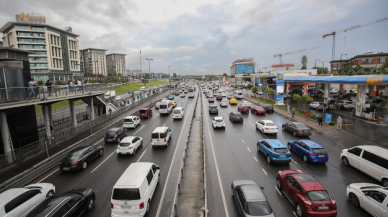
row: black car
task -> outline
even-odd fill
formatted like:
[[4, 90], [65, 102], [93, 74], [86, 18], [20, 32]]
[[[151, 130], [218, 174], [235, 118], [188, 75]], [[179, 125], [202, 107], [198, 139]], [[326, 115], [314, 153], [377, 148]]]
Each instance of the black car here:
[[309, 136], [311, 135], [311, 131], [309, 127], [308, 128], [305, 124], [298, 122], [290, 122], [282, 125], [282, 129], [289, 132], [293, 133], [294, 136]]
[[74, 188], [62, 194], [58, 195], [51, 196], [42, 201], [41, 203], [28, 213], [25, 217], [47, 217], [45, 216], [54, 217], [59, 216], [64, 217], [79, 216], [83, 215], [94, 207], [95, 195], [94, 191], [89, 188]]
[[180, 94], [178, 90], [176, 93], [175, 91], [175, 96], [178, 96]]
[[217, 105], [209, 105], [209, 114], [214, 113], [218, 114], [218, 109]]
[[105, 143], [112, 142], [117, 142], [119, 143], [123, 137], [127, 136], [127, 131], [123, 128], [113, 128], [109, 130], [108, 130], [104, 136]]
[[239, 122], [243, 123], [243, 117], [241, 113], [239, 112], [230, 112], [229, 115], [229, 119], [233, 122]]
[[65, 171], [72, 171], [82, 169], [86, 169], [88, 164], [93, 160], [99, 156], [103, 155], [104, 150], [102, 146], [82, 146], [84, 147], [79, 147], [70, 151], [59, 163], [59, 166], [60, 170]]
[[269, 104], [266, 104], [262, 106], [266, 111], [266, 113], [270, 113], [268, 112], [272, 113], [274, 112], [274, 110], [273, 105]]

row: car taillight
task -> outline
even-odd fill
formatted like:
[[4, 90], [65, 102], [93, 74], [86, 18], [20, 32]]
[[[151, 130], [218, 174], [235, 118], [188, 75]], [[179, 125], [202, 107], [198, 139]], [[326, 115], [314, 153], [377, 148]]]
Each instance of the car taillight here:
[[114, 209], [114, 206], [112, 202], [111, 205], [111, 209]]
[[302, 132], [302, 130], [298, 130], [298, 132]]
[[166, 136], [164, 136], [164, 142], [166, 142]]
[[117, 145], [117, 149], [120, 149], [119, 145], [118, 147]]
[[62, 162], [59, 162], [59, 165], [62, 165]]
[[106, 135], [104, 135], [104, 138], [106, 138]]
[[208, 109], [211, 110], [211, 108]]
[[116, 138], [117, 138], [118, 135], [117, 134], [113, 137]]
[[131, 146], [129, 147], [128, 148], [128, 149], [132, 149], [132, 146]]
[[276, 128], [277, 130], [279, 129], [277, 128]]
[[268, 128], [266, 128], [264, 129], [268, 130]]
[[243, 118], [243, 116], [240, 117]]
[[225, 122], [222, 123], [225, 124]]
[[328, 155], [328, 153], [325, 154]]
[[233, 116], [233, 119], [235, 119], [235, 116]]
[[143, 209], [144, 207], [144, 203], [143, 201], [140, 205], [140, 209]]
[[215, 121], [214, 124], [217, 124]]
[[130, 124], [134, 124], [134, 122], [133, 122]]
[[77, 162], [71, 162], [71, 165], [77, 165], [79, 163]]
[[287, 155], [287, 156], [291, 156], [291, 152], [290, 151]]
[[279, 156], [279, 155], [272, 152], [270, 153], [274, 156]]
[[315, 156], [317, 154], [309, 153], [310, 156], [314, 155]]

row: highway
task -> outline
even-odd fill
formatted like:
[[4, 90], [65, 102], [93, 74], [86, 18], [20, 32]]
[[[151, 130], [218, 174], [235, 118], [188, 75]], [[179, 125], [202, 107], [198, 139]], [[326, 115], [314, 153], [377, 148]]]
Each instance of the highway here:
[[[292, 152], [292, 162], [289, 164], [268, 164], [263, 154], [257, 152], [257, 141], [261, 139], [279, 139], [283, 144], [287, 144], [288, 140], [302, 139], [303, 137], [296, 138], [290, 133], [281, 130], [282, 124], [290, 121], [288, 119], [275, 113], [263, 115], [243, 114], [244, 118], [244, 123], [232, 123], [229, 120], [229, 113], [233, 111], [237, 111], [237, 106], [219, 107], [219, 101], [209, 103], [203, 94], [204, 117], [204, 133], [205, 135], [207, 179], [209, 216], [214, 217], [231, 217], [238, 216], [237, 209], [231, 194], [231, 181], [238, 179], [252, 179], [265, 189], [264, 191], [276, 215], [280, 217], [286, 217], [295, 216], [295, 210], [291, 204], [287, 199], [276, 187], [275, 179], [278, 171], [288, 169], [301, 170], [302, 172], [311, 174], [327, 189], [329, 193], [337, 203], [338, 211], [338, 216], [345, 217], [343, 216], [361, 217], [370, 216], [367, 212], [362, 209], [353, 207], [348, 200], [345, 193], [348, 184], [362, 182], [380, 184], [376, 180], [353, 168], [343, 166], [339, 158], [342, 149], [347, 148], [341, 143], [322, 135], [313, 132], [310, 138], [323, 146], [329, 152], [329, 162], [316, 164], [310, 163], [305, 163], [301, 157]], [[260, 120], [271, 120], [278, 126], [279, 130], [278, 136], [270, 135], [264, 135], [255, 129], [255, 123]], [[213, 129], [211, 123], [211, 118], [216, 116], [221, 116], [225, 119], [226, 125], [226, 129]], [[214, 105], [218, 105], [219, 115], [207, 113], [209, 104]], [[354, 146], [354, 144], [349, 144], [349, 146]]]
[[[91, 162], [87, 169], [74, 172], [63, 172], [55, 168], [40, 177], [36, 178], [35, 182], [45, 182], [54, 184], [56, 187], [56, 193], [61, 193], [69, 189], [82, 186], [92, 188], [96, 193], [96, 197], [95, 206], [92, 211], [85, 215], [91, 217], [110, 216], [110, 200], [112, 188], [120, 176], [131, 163], [136, 162], [152, 162], [160, 166], [161, 170], [160, 182], [155, 191], [150, 207], [150, 212], [149, 216], [166, 216], [171, 215], [172, 202], [175, 191], [177, 180], [175, 175], [179, 175], [179, 170], [180, 164], [172, 162], [181, 161], [178, 156], [182, 156], [186, 139], [188, 134], [188, 127], [192, 118], [197, 96], [194, 98], [179, 98], [179, 95], [175, 99], [177, 106], [185, 107], [185, 118], [182, 120], [173, 120], [171, 115], [164, 116], [160, 116], [157, 110], [153, 109], [153, 116], [149, 119], [141, 119], [141, 125], [134, 129], [128, 129], [128, 136], [135, 135], [143, 138], [143, 146], [137, 151], [135, 156], [117, 156], [116, 151], [117, 143], [105, 144], [103, 138], [93, 145], [100, 145], [104, 147], [104, 155]], [[167, 126], [171, 128], [173, 136], [170, 145], [166, 148], [157, 148], [153, 149], [150, 144], [151, 133], [158, 126]]]

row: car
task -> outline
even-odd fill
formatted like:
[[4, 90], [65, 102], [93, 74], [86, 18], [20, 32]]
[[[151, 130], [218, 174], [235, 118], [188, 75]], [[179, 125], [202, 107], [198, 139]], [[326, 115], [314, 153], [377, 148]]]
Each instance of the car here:
[[299, 122], [290, 122], [282, 125], [282, 128], [283, 130], [291, 132], [294, 136], [310, 136], [311, 134], [311, 129], [304, 124]]
[[234, 98], [232, 98], [229, 100], [229, 104], [234, 105], [232, 104], [237, 105], [238, 101]]
[[261, 106], [266, 110], [266, 113], [273, 113], [274, 111], [273, 105], [269, 104], [265, 104]]
[[322, 102], [313, 102], [309, 104], [310, 109], [311, 108], [315, 108], [314, 109], [318, 110], [318, 106], [320, 105], [324, 105], [323, 104]]
[[150, 118], [152, 115], [152, 110], [149, 108], [143, 108], [139, 110], [139, 117], [142, 118]]
[[205, 95], [207, 98], [213, 94], [211, 92], [207, 92]]
[[179, 90], [179, 94], [183, 93], [183, 91], [181, 90]]
[[265, 188], [258, 186], [256, 182], [252, 180], [234, 180], [231, 185], [232, 196], [236, 204], [239, 216], [244, 217], [262, 216], [263, 217], [275, 217], [271, 207], [263, 191]]
[[152, 132], [151, 137], [151, 142], [152, 148], [154, 148], [158, 146], [164, 147], [168, 147], [169, 144], [172, 138], [172, 132], [170, 128], [168, 127], [158, 127]]
[[388, 200], [386, 196], [388, 193], [388, 189], [381, 186], [375, 184], [365, 183], [353, 183], [348, 186], [346, 190], [346, 194], [352, 205], [356, 207], [361, 207], [372, 215], [381, 217], [387, 216], [388, 210]]
[[26, 215], [23, 217], [40, 217], [47, 216], [54, 217], [59, 216], [64, 217], [77, 216], [81, 216], [92, 210], [94, 206], [94, 202], [96, 197], [94, 191], [89, 188], [76, 187], [62, 194], [52, 196], [47, 198], [43, 201]]
[[185, 89], [184, 92], [186, 95], [188, 93], [188, 89]]
[[221, 101], [223, 97], [221, 96], [223, 95], [217, 95], [216, 100]]
[[243, 106], [248, 106], [248, 107], [250, 110], [252, 106], [251, 102], [247, 101], [244, 101], [244, 100], [238, 105]]
[[264, 114], [265, 116], [266, 110], [261, 106], [254, 106], [252, 107], [251, 108], [251, 113], [253, 114], [257, 114], [255, 115], [260, 114]]
[[238, 111], [242, 113], [249, 113], [249, 107], [247, 106], [243, 106], [239, 105], [237, 109], [237, 111]]
[[174, 101], [171, 101], [173, 109], [174, 108], [177, 106], [177, 103]]
[[137, 149], [143, 144], [143, 139], [140, 137], [132, 136], [128, 136], [124, 138], [123, 139], [118, 145], [116, 151], [117, 155], [127, 154], [134, 155], [135, 155]]
[[123, 137], [127, 136], [127, 131], [123, 128], [112, 128], [106, 132], [104, 136], [105, 143], [114, 142], [120, 142]]
[[229, 99], [233, 98], [233, 94], [227, 93], [227, 99]]
[[344, 110], [346, 109], [347, 110], [352, 110], [354, 107], [352, 103], [352, 101], [346, 100], [338, 100], [335, 105], [337, 105], [335, 106]]
[[169, 95], [168, 98], [168, 100], [173, 100], [174, 99], [174, 95]]
[[73, 171], [81, 169], [86, 169], [89, 163], [95, 159], [96, 158], [103, 155], [105, 149], [101, 146], [82, 146], [76, 148], [72, 150], [60, 161], [59, 162], [59, 169], [62, 171]]
[[55, 186], [50, 183], [37, 183], [35, 184], [31, 184], [24, 187], [8, 189], [0, 194], [0, 216], [4, 217], [19, 216], [24, 216], [36, 206], [47, 198], [52, 196], [55, 192]]
[[160, 105], [161, 102], [157, 102], [155, 105], [155, 109], [159, 109]]
[[228, 104], [228, 101], [226, 100], [222, 100], [220, 103], [221, 108], [222, 107], [226, 106], [227, 108]]
[[185, 94], [183, 93], [181, 93], [180, 96], [180, 98], [185, 98]]
[[140, 117], [138, 116], [128, 116], [124, 118], [123, 123], [123, 128], [136, 128], [139, 124], [140, 126]]
[[296, 215], [299, 217], [305, 216], [324, 217], [337, 216], [337, 207], [336, 202], [329, 194], [322, 184], [319, 183], [312, 175], [306, 174], [299, 170], [284, 170], [278, 172], [276, 177], [276, 181], [277, 189], [282, 192], [291, 203], [292, 205], [296, 207]]
[[215, 113], [218, 114], [218, 109], [217, 105], [209, 105], [209, 114]]
[[229, 115], [229, 119], [233, 122], [238, 122], [236, 121], [243, 123], [243, 117], [241, 113], [239, 112], [230, 112]]
[[121, 100], [122, 99], [121, 96], [117, 96], [116, 95], [115, 100]]
[[328, 153], [321, 145], [316, 142], [312, 140], [290, 140], [287, 145], [289, 150], [294, 152], [299, 155], [303, 158], [304, 162], [327, 162], [329, 158]]
[[270, 120], [261, 120], [256, 122], [256, 129], [260, 131], [264, 134], [267, 133], [271, 133], [275, 135], [278, 133], [278, 128], [275, 124], [275, 123]]
[[225, 130], [226, 125], [224, 120], [223, 117], [214, 117], [212, 120], [212, 125], [214, 129], [217, 128], [224, 128]]
[[208, 102], [214, 102], [214, 96], [212, 95], [211, 94], [208, 98]]
[[174, 94], [175, 96], [179, 96], [179, 95], [181, 91], [180, 89], [180, 91], [176, 91]]
[[258, 140], [257, 145], [257, 150], [258, 152], [262, 152], [265, 157], [266, 157], [267, 161], [268, 164], [275, 163], [290, 163], [291, 161], [291, 153], [287, 148], [280, 140], [274, 139], [264, 139], [262, 140]]
[[174, 120], [177, 119], [183, 119], [184, 115], [184, 108], [180, 107], [176, 107], [173, 111], [173, 112], [172, 116]]

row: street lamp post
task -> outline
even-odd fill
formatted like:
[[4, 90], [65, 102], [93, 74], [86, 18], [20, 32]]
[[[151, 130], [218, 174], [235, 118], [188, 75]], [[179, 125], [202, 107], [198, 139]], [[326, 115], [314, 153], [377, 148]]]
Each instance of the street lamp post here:
[[322, 70], [322, 74], [324, 74], [324, 62], [329, 62], [327, 61], [322, 61], [323, 65]]
[[[150, 61], [154, 60], [153, 59], [149, 59], [147, 58], [145, 59], [149, 61], [149, 75], [151, 75], [150, 72]], [[151, 90], [151, 84], [152, 80], [150, 80], [150, 92]], [[151, 96], [150, 98], [150, 104], [151, 102]]]
[[317, 60], [320, 61], [320, 59], [315, 59], [315, 68], [317, 68], [316, 63]]
[[340, 70], [339, 71], [343, 70], [342, 69], [342, 56], [344, 55], [348, 55], [346, 54], [342, 54], [341, 52], [340, 63]]

